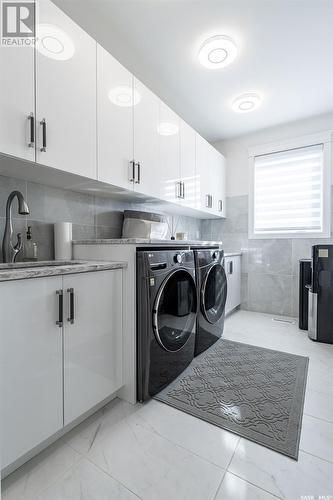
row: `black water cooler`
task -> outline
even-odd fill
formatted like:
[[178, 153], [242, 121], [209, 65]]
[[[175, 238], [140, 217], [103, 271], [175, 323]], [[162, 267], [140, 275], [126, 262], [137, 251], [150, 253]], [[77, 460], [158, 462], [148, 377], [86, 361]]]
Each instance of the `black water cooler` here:
[[311, 283], [311, 267], [312, 259], [301, 259], [299, 262], [299, 324], [299, 328], [303, 330], [308, 330], [308, 315], [309, 293], [309, 287]]

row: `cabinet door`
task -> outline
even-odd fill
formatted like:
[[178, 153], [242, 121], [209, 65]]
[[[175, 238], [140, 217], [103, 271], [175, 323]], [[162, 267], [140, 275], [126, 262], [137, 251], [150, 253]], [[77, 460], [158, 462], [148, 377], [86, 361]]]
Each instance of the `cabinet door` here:
[[7, 466], [62, 428], [63, 424], [62, 370], [62, 329], [55, 324], [58, 318], [58, 297], [55, 290], [62, 288], [62, 277], [53, 277], [22, 280], [0, 283], [1, 341], [1, 425], [2, 468]]
[[232, 257], [225, 257], [225, 268], [227, 279], [227, 297], [225, 310], [226, 314], [227, 314], [240, 305], [241, 301], [241, 256], [234, 256]]
[[68, 290], [73, 289], [74, 319], [73, 325], [69, 320], [65, 321], [64, 332], [64, 419], [65, 425], [72, 421], [118, 390], [122, 384], [122, 270], [112, 270], [66, 276], [63, 279], [64, 286], [66, 319], [71, 317], [70, 302], [71, 294]]
[[181, 198], [180, 179], [180, 141], [179, 118], [171, 109], [161, 101], [160, 102], [158, 132], [159, 138], [159, 159], [158, 166], [159, 174], [158, 193], [155, 193], [158, 197], [171, 202], [179, 202]]
[[160, 184], [160, 172], [158, 164], [159, 158], [158, 150], [159, 144], [158, 126], [159, 124], [159, 98], [154, 94], [138, 80], [134, 78], [134, 94], [139, 102], [133, 107], [134, 117], [134, 156], [135, 160], [138, 164], [136, 170], [136, 180], [134, 190], [150, 196], [158, 197], [157, 188]]
[[213, 209], [216, 214], [222, 217], [226, 217], [225, 181], [226, 183], [225, 174], [225, 158], [214, 148], [212, 148], [211, 155], [212, 155], [211, 168], [211, 172], [212, 174], [211, 179], [212, 185], [211, 189], [213, 193]]
[[181, 178], [184, 188], [184, 197], [182, 200], [182, 204], [188, 207], [195, 208], [196, 204], [196, 195], [197, 185], [195, 171], [195, 132], [187, 123], [180, 119], [180, 162]]
[[30, 126], [34, 126], [34, 122], [29, 117], [35, 113], [34, 94], [34, 51], [33, 47], [8, 47], [0, 45], [0, 65], [1, 69], [0, 88], [0, 152], [33, 161], [35, 160], [35, 146], [32, 140]]
[[[39, 40], [36, 52], [36, 105], [37, 127], [37, 161], [42, 164], [62, 170], [95, 179], [97, 175], [96, 168], [96, 42], [57, 7], [48, 0], [40, 0], [39, 5], [39, 22], [37, 26], [37, 35]], [[46, 134], [45, 152], [43, 148], [43, 130]]]
[[221, 199], [221, 204], [218, 208], [219, 215], [223, 217], [226, 217], [226, 209], [227, 211], [226, 202], [226, 161], [225, 157], [221, 154], [221, 168], [222, 172], [221, 177], [221, 184], [220, 191], [218, 199]]
[[133, 182], [129, 173], [130, 163], [133, 159], [133, 107], [136, 103], [133, 94], [133, 75], [127, 70], [103, 48], [97, 45], [97, 113], [98, 141], [98, 179], [117, 186], [133, 190]]
[[196, 134], [196, 175], [197, 179], [196, 202], [196, 208], [209, 213], [213, 213], [213, 207], [209, 205], [212, 200], [212, 196], [211, 173], [211, 160], [210, 147], [209, 143], [198, 134]]

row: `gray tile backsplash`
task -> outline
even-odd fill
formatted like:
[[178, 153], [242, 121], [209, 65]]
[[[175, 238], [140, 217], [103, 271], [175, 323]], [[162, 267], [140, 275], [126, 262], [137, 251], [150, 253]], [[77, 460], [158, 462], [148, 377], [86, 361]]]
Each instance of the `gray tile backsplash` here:
[[[33, 239], [38, 243], [38, 260], [54, 259], [53, 223], [58, 222], [73, 222], [73, 239], [114, 238], [121, 237], [124, 210], [128, 209], [150, 211], [155, 211], [149, 206], [144, 204], [126, 203], [108, 198], [61, 189], [10, 177], [0, 176], [0, 259], [2, 262], [1, 246], [4, 230], [6, 201], [11, 191], [18, 190], [23, 193], [29, 206], [30, 212], [29, 216], [18, 216], [17, 211], [17, 201], [14, 200], [12, 209], [13, 219], [13, 228], [15, 233], [21, 232], [24, 236], [28, 225], [32, 226]], [[167, 214], [169, 225], [176, 232], [187, 232], [189, 239], [200, 239], [200, 220], [194, 218], [182, 216], [172, 216]]]
[[[311, 254], [311, 246], [318, 243], [333, 243], [333, 239], [276, 239], [248, 240], [248, 195], [227, 198], [227, 220], [201, 220], [184, 216], [167, 215], [169, 226], [175, 232], [186, 232], [189, 239], [222, 240], [226, 252], [242, 251], [242, 308], [262, 312], [298, 316], [298, 262], [300, 258], [309, 258]], [[53, 224], [59, 221], [69, 221], [73, 223], [73, 239], [116, 238], [121, 236], [123, 217], [123, 210], [130, 209], [153, 211], [152, 207], [144, 204], [126, 203], [89, 194], [83, 194], [17, 179], [0, 176], [0, 238], [2, 242], [5, 220], [5, 206], [8, 195], [14, 189], [20, 190], [26, 197], [30, 210], [30, 216], [17, 216], [17, 200], [13, 204], [13, 225], [15, 234], [20, 232], [24, 234], [28, 225], [32, 226], [33, 238], [38, 244], [38, 256], [40, 260], [54, 259]]]
[[298, 289], [299, 259], [311, 257], [311, 245], [322, 243], [333, 243], [333, 238], [325, 239], [279, 239], [249, 240], [248, 235], [248, 195], [227, 198], [227, 220], [204, 220], [201, 224], [201, 235], [203, 239], [222, 239], [226, 252], [242, 251], [242, 308], [266, 313], [298, 316]]

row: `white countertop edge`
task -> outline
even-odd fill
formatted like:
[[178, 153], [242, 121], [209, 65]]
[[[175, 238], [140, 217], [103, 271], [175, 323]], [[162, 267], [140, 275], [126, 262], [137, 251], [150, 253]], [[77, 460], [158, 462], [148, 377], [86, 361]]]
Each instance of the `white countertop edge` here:
[[[11, 269], [0, 270], [0, 282], [42, 277], [54, 276], [90, 272], [106, 270], [122, 269], [127, 267], [127, 262], [103, 261], [93, 261], [85, 260], [77, 264], [72, 264], [66, 263], [65, 265], [53, 266], [47, 266], [47, 260], [45, 263], [45, 267], [22, 267]], [[29, 266], [28, 262], [26, 266]]]
[[73, 245], [105, 245], [120, 244], [139, 245], [143, 245], [174, 246], [222, 246], [223, 241], [210, 241], [188, 240], [158, 240], [154, 239], [134, 238], [121, 238], [117, 239], [91, 239], [73, 240]]

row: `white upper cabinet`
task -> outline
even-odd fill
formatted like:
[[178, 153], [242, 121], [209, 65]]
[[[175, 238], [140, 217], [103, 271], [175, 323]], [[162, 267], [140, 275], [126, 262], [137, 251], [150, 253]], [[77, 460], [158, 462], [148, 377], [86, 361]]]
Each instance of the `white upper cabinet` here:
[[212, 198], [211, 172], [210, 165], [210, 151], [208, 142], [198, 134], [196, 134], [196, 145], [195, 149], [196, 153], [196, 176], [197, 180], [196, 193], [196, 200], [195, 207], [203, 211], [211, 212], [213, 211], [212, 206], [213, 201]]
[[175, 202], [179, 201], [182, 195], [182, 187], [180, 183], [180, 127], [178, 115], [171, 110], [168, 106], [159, 100], [159, 118], [158, 129], [159, 145], [159, 160], [158, 164], [159, 178], [159, 187], [157, 197], [171, 202]]
[[126, 69], [101, 46], [97, 44], [97, 121], [98, 179], [117, 186], [133, 190], [132, 172], [130, 163], [133, 159], [133, 75]]
[[197, 184], [195, 162], [195, 149], [196, 133], [184, 120], [180, 119], [180, 175], [182, 184], [182, 195], [183, 193], [182, 204], [185, 206], [192, 208], [196, 208], [196, 202]]
[[214, 217], [225, 217], [225, 160], [216, 150], [74, 22], [49, 0], [39, 0], [36, 4], [37, 12], [36, 33], [38, 40], [36, 47], [0, 47], [1, 72], [0, 81], [0, 152], [36, 162], [45, 166], [93, 179], [143, 195], [143, 199], [155, 198], [175, 203], [182, 207], [194, 209]]
[[1, 70], [0, 85], [0, 152], [15, 156], [24, 159], [34, 161], [35, 157], [34, 134], [34, 114], [35, 110], [34, 97], [34, 50], [32, 46], [28, 47], [8, 47], [0, 45], [0, 66]]
[[150, 196], [158, 197], [157, 189], [160, 185], [159, 152], [159, 136], [158, 132], [159, 118], [159, 98], [138, 80], [134, 77], [134, 91], [133, 95], [134, 103], [133, 109], [134, 119], [134, 159], [135, 163], [134, 167], [134, 190]]
[[225, 212], [225, 182], [224, 157], [212, 146], [208, 143], [208, 160], [210, 180], [210, 190], [212, 205], [210, 211], [217, 215], [224, 216]]
[[214, 212], [218, 215], [222, 217], [226, 217], [226, 196], [225, 192], [226, 182], [225, 159], [218, 151], [213, 148], [212, 157], [212, 170], [214, 182], [213, 185], [213, 206]]
[[37, 162], [52, 167], [91, 178], [96, 178], [96, 42], [56, 6], [48, 0], [38, 1], [39, 13], [37, 28], [38, 43], [36, 53], [36, 97], [37, 141]]
[[204, 211], [212, 215], [225, 216], [225, 158], [215, 148], [199, 135], [197, 133], [196, 138], [196, 161], [197, 199], [196, 208]]

